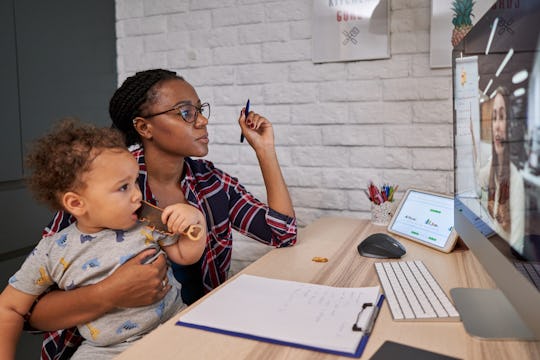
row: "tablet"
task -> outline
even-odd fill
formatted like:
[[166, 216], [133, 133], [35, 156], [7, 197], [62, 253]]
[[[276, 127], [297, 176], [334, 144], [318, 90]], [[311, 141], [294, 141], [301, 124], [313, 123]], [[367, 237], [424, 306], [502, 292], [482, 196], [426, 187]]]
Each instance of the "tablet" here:
[[453, 249], [458, 237], [454, 229], [454, 200], [451, 196], [415, 189], [409, 189], [400, 202], [392, 218], [387, 230], [391, 233], [401, 236], [437, 250], [447, 253]]

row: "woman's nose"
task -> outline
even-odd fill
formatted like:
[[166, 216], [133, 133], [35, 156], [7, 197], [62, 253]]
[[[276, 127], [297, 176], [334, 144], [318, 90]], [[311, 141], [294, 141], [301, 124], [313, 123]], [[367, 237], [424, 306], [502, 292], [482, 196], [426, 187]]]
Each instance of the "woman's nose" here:
[[204, 126], [208, 124], [208, 118], [207, 118], [203, 115], [200, 113], [199, 113], [194, 123], [195, 128], [196, 127], [200, 127]]

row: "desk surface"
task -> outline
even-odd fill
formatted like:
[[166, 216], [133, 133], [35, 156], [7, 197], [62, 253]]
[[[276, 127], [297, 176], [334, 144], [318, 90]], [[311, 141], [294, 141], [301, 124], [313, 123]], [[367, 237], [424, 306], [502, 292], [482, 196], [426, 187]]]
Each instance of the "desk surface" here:
[[[368, 221], [346, 218], [321, 218], [300, 231], [297, 245], [289, 248], [274, 249], [244, 269], [242, 273], [274, 278], [345, 287], [357, 287], [379, 285], [373, 263], [380, 260], [365, 258], [358, 255], [356, 248], [359, 242], [372, 233], [385, 231], [384, 227], [372, 225]], [[349, 359], [344, 357], [209, 332], [175, 325], [180, 313], [122, 353], [117, 359], [151, 358], [160, 359], [312, 359]], [[386, 303], [380, 313], [361, 359], [369, 359], [385, 341], [389, 340], [464, 359], [540, 359], [540, 342], [496, 341], [478, 340], [467, 335], [461, 322], [394, 322]], [[401, 260], [422, 259], [448, 295], [451, 288], [464, 287], [494, 288], [492, 281], [470, 251], [455, 251], [445, 254], [396, 236], [407, 249], [407, 253]], [[312, 262], [314, 255], [329, 258], [327, 263]], [[182, 311], [187, 312], [205, 298]]]

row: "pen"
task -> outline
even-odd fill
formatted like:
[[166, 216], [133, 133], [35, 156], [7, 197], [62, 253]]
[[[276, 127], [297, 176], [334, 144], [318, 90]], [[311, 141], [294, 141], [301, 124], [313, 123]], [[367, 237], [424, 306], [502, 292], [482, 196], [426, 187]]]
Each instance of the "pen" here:
[[363, 190], [366, 195], [370, 201], [372, 201], [372, 197], [370, 195], [367, 190]]
[[[249, 109], [250, 101], [248, 98], [245, 108], [245, 114], [246, 120], [249, 113]], [[245, 134], [241, 133], [240, 142], [243, 143], [244, 141], [244, 135]]]
[[385, 183], [379, 187], [375, 186], [375, 185], [371, 180], [368, 184], [368, 188], [364, 191], [371, 202], [376, 205], [380, 205], [386, 202], [393, 202], [394, 198], [394, 195], [398, 188], [397, 184], [396, 186]]
[[391, 190], [389, 199], [391, 200], [389, 201], [393, 201], [393, 196], [396, 191], [397, 191], [398, 187], [398, 185], [394, 186]]

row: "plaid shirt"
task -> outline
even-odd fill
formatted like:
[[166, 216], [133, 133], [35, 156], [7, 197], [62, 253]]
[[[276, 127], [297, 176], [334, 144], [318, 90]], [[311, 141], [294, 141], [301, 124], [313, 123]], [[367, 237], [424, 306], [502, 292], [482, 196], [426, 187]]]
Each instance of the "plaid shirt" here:
[[[284, 247], [294, 245], [296, 241], [297, 231], [296, 219], [276, 212], [255, 198], [233, 177], [214, 167], [212, 163], [203, 159], [195, 160], [185, 157], [184, 176], [180, 182], [181, 187], [188, 203], [196, 207], [205, 215], [208, 228], [208, 240], [200, 262], [204, 291], [209, 292], [225, 281], [230, 267], [232, 247], [232, 228], [269, 246]], [[41, 357], [43, 359], [66, 359], [70, 358], [82, 340], [76, 328], [45, 333]], [[139, 164], [139, 184], [143, 194], [143, 198], [155, 204], [155, 199], [149, 187], [143, 148], [137, 146], [131, 149]], [[46, 236], [56, 233], [75, 220], [68, 213], [58, 212], [42, 234]]]

